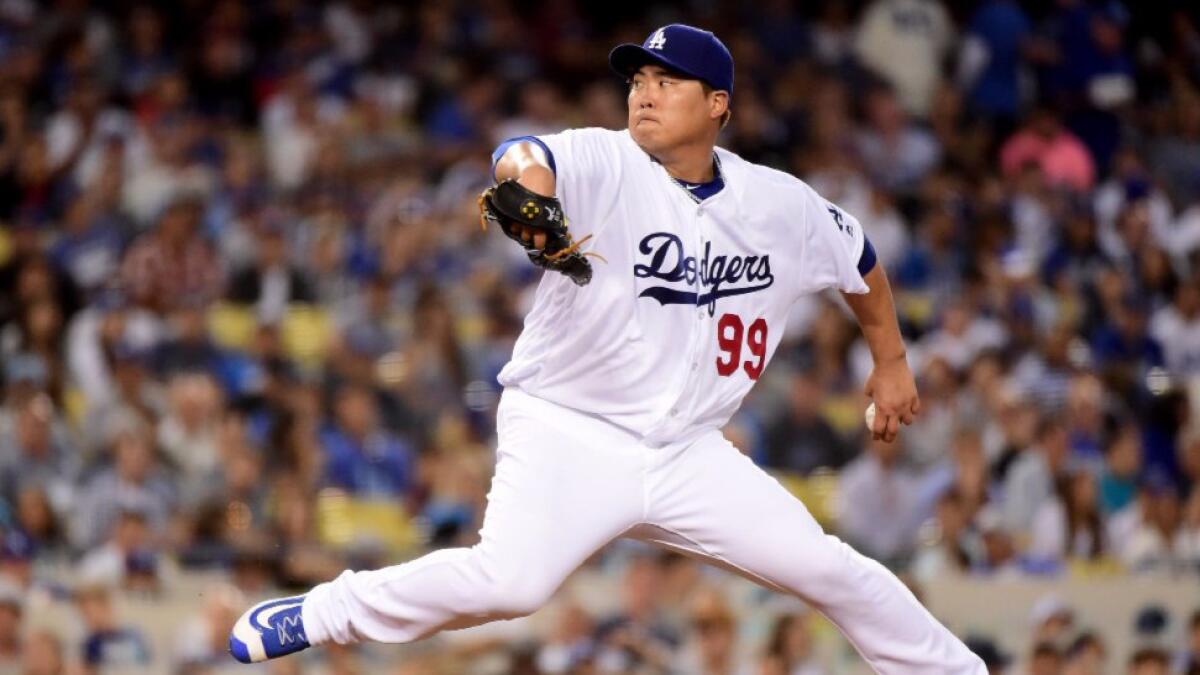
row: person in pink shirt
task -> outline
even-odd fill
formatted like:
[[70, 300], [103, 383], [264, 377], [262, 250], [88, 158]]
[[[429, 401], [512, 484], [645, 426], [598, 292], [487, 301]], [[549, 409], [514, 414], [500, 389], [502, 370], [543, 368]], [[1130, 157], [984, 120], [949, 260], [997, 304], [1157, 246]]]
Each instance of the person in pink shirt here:
[[1080, 191], [1090, 190], [1095, 181], [1095, 165], [1089, 151], [1079, 138], [1062, 126], [1056, 114], [1048, 108], [1042, 107], [1034, 111], [1025, 126], [1014, 134], [1004, 143], [1000, 153], [1001, 168], [1005, 176], [1014, 176], [1029, 162], [1037, 162], [1051, 185], [1071, 188]]

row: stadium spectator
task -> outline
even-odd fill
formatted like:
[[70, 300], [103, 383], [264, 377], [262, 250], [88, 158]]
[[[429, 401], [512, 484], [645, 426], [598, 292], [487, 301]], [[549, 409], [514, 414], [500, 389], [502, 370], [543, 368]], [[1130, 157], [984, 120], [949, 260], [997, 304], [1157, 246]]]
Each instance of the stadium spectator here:
[[813, 618], [810, 612], [801, 612], [782, 614], [775, 618], [772, 626], [762, 662], [763, 675], [821, 675], [825, 672], [820, 665], [814, 653], [811, 623]]
[[345, 385], [336, 395], [334, 418], [321, 436], [326, 455], [323, 483], [329, 486], [342, 488], [357, 496], [403, 498], [412, 487], [413, 471], [413, 449], [406, 441], [381, 427], [373, 395], [370, 391], [353, 385]]
[[1031, 539], [1027, 553], [1030, 557], [1050, 562], [1060, 563], [1070, 560], [1094, 561], [1106, 554], [1107, 547], [1094, 477], [1087, 470], [1077, 470], [1060, 477], [1056, 482], [1055, 495], [1041, 504], [1033, 519], [1031, 526]]
[[145, 638], [137, 628], [123, 624], [120, 620], [109, 587], [102, 585], [88, 585], [77, 590], [75, 597], [86, 631], [82, 646], [84, 671], [89, 674], [115, 669], [134, 669], [148, 665], [152, 658]]
[[87, 548], [100, 543], [114, 527], [122, 515], [136, 514], [153, 533], [163, 536], [177, 497], [176, 488], [168, 473], [159, 465], [149, 432], [139, 429], [132, 429], [119, 435], [113, 445], [110, 462], [107, 467], [95, 473], [80, 493], [72, 522], [72, 539], [77, 547]]
[[1084, 145], [1075, 135], [1063, 127], [1057, 115], [1049, 108], [1043, 106], [1033, 110], [1026, 125], [1005, 142], [1000, 155], [1002, 168], [1006, 176], [1014, 176], [1024, 171], [1029, 164], [1039, 167], [1050, 185], [1082, 191], [1088, 190], [1094, 185], [1096, 172], [1093, 159]]
[[1083, 675], [1087, 673], [1105, 672], [1108, 654], [1108, 650], [1101, 638], [1095, 632], [1085, 631], [1074, 638], [1065, 652], [1064, 675]]
[[865, 453], [843, 469], [840, 476], [837, 507], [839, 527], [845, 539], [872, 557], [890, 561], [897, 561], [912, 553], [916, 532], [920, 524], [920, 512], [921, 476], [904, 467], [901, 462], [901, 443], [872, 442]]
[[1011, 468], [1004, 484], [1005, 523], [1015, 533], [1026, 536], [1030, 533], [1037, 512], [1047, 500], [1053, 497], [1055, 484], [1066, 468], [1069, 451], [1067, 434], [1062, 419], [1046, 415], [1039, 423], [1035, 445], [1024, 450]]
[[598, 621], [593, 637], [596, 651], [595, 660], [599, 672], [620, 672], [641, 668], [668, 669], [683, 639], [678, 628], [667, 621], [661, 604], [660, 593], [662, 571], [656, 554], [640, 553], [629, 560], [624, 575], [621, 593], [622, 606], [619, 611]]
[[678, 671], [708, 675], [725, 675], [745, 672], [750, 664], [740, 663], [738, 658], [737, 629], [734, 615], [721, 591], [709, 588], [702, 588], [697, 591], [690, 604], [688, 631], [674, 666]]
[[945, 9], [940, 3], [929, 0], [875, 0], [864, 11], [859, 25], [855, 44], [857, 55], [863, 64], [887, 79], [898, 92], [905, 107], [911, 113], [922, 116], [928, 112], [941, 74], [941, 59], [952, 43], [955, 29]]
[[121, 276], [131, 299], [140, 306], [164, 315], [181, 306], [183, 302], [204, 303], [216, 299], [220, 290], [222, 271], [211, 247], [202, 237], [197, 228], [203, 203], [197, 195], [188, 194], [173, 197], [164, 210], [153, 230], [144, 233], [131, 244], [122, 261]]
[[788, 401], [790, 405], [766, 431], [765, 445], [768, 454], [762, 460], [770, 467], [808, 474], [819, 468], [841, 468], [854, 454], [845, 439], [835, 430], [821, 410], [822, 393], [817, 382], [805, 373], [799, 372], [792, 376]]
[[1166, 652], [1157, 648], [1150, 647], [1137, 650], [1129, 659], [1127, 671], [1128, 675], [1167, 675], [1169, 671], [1170, 660]]
[[988, 669], [989, 675], [1003, 675], [1006, 671], [1012, 660], [1010, 656], [1001, 650], [995, 641], [985, 636], [968, 636], [965, 640], [965, 644], [977, 655], [981, 658]]

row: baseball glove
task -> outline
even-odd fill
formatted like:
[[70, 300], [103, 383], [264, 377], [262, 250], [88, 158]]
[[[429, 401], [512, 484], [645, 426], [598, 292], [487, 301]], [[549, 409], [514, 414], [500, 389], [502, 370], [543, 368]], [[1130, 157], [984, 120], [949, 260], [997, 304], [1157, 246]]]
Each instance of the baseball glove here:
[[[522, 245], [533, 265], [565, 274], [576, 284], [582, 286], [590, 282], [592, 275], [591, 265], [579, 248], [591, 235], [575, 242], [567, 227], [567, 222], [558, 198], [541, 195], [527, 189], [514, 179], [507, 179], [483, 191], [479, 198], [480, 222], [485, 231], [489, 222], [497, 223], [505, 234]], [[522, 225], [546, 233], [544, 248], [535, 248], [534, 244], [523, 240], [514, 225]]]

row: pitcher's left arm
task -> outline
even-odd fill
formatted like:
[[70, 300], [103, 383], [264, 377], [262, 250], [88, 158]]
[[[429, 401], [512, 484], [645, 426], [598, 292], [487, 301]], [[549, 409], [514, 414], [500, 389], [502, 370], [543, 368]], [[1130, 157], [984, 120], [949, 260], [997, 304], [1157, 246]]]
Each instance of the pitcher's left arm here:
[[882, 265], [877, 261], [863, 277], [870, 290], [866, 293], [842, 293], [843, 297], [854, 313], [872, 354], [874, 365], [863, 392], [875, 402], [876, 414], [872, 431], [874, 438], [892, 442], [897, 437], [900, 424], [910, 424], [921, 408], [914, 378], [907, 362], [905, 345], [898, 324], [890, 285]]

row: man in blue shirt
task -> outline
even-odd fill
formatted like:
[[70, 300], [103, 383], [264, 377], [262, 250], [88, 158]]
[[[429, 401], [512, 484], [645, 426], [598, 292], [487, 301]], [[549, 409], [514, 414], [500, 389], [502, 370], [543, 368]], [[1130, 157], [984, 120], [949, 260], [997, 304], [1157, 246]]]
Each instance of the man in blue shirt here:
[[969, 99], [973, 108], [984, 115], [995, 118], [1015, 118], [1019, 110], [1021, 99], [1019, 85], [1022, 49], [1030, 34], [1030, 21], [1016, 0], [989, 0], [981, 5], [970, 20], [965, 50], [969, 55], [974, 48], [985, 61], [969, 93]]
[[370, 497], [396, 497], [405, 495], [411, 484], [413, 451], [409, 444], [381, 427], [375, 401], [370, 391], [358, 386], [346, 385], [338, 392], [335, 404], [335, 419], [320, 435], [327, 454], [323, 481], [325, 485], [344, 489], [357, 496]]

